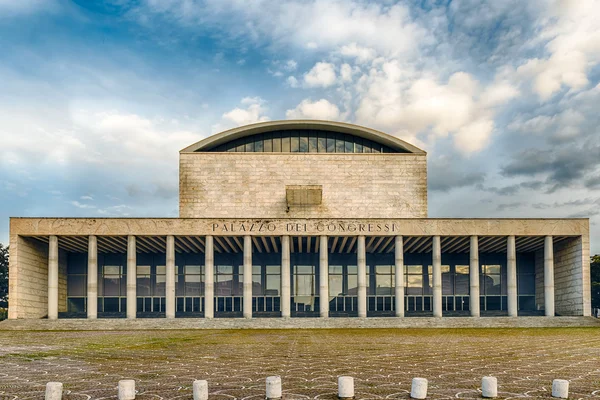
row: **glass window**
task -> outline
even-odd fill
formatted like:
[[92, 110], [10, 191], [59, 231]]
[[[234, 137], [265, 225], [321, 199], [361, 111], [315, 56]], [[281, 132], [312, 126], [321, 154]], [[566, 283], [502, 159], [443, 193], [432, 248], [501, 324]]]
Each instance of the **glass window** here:
[[87, 290], [87, 275], [68, 275], [67, 280], [67, 296], [86, 296]]
[[289, 135], [285, 135], [287, 136], [282, 136], [282, 145], [281, 152], [291, 152], [290, 142], [290, 138]]
[[501, 266], [499, 265], [484, 265], [484, 270], [486, 274], [500, 274], [501, 272]]
[[518, 291], [519, 295], [526, 294], [530, 294], [535, 295], [535, 274], [519, 274], [518, 277]]
[[405, 265], [405, 272], [408, 274], [421, 274], [422, 272], [422, 265]]
[[327, 152], [350, 153], [369, 153], [374, 152], [376, 153], [383, 152], [387, 153], [406, 152], [401, 150], [395, 150], [387, 146], [354, 136], [350, 134], [346, 134], [329, 131], [301, 130], [292, 130], [274, 131], [262, 134], [257, 134], [235, 140], [216, 146], [208, 151], [215, 151], [220, 152], [224, 151], [243, 152]]
[[335, 151], [336, 146], [335, 135], [334, 133], [328, 133], [327, 136], [327, 144], [326, 151], [329, 153], [334, 153]]
[[267, 266], [266, 285], [265, 295], [270, 296], [279, 296], [281, 288], [281, 283], [280, 266]]
[[329, 296], [331, 297], [335, 297], [339, 295], [343, 295], [343, 275], [341, 274], [330, 274], [329, 277]]
[[254, 152], [264, 152], [264, 141], [260, 139], [254, 142]]
[[317, 152], [318, 152], [318, 140], [317, 136], [310, 136], [308, 139], [308, 151], [312, 153]]
[[282, 142], [280, 134], [273, 134], [273, 140], [272, 138], [273, 146], [273, 152], [282, 152]]
[[307, 136], [300, 136], [299, 141], [299, 151], [302, 152], [308, 152], [309, 150], [309, 140]]
[[327, 139], [325, 133], [319, 133], [318, 136], [318, 152], [320, 153], [327, 152]]
[[273, 150], [273, 145], [272, 134], [270, 133], [265, 133], [264, 136], [263, 152], [272, 152]]
[[299, 146], [300, 140], [297, 133], [295, 131], [292, 135], [291, 133], [290, 141], [291, 139], [291, 152], [299, 152]]
[[348, 153], [353, 153], [355, 152], [354, 147], [353, 137], [350, 135], [345, 135], [344, 139], [345, 143], [345, 152]]
[[264, 295], [263, 287], [262, 282], [262, 276], [261, 269], [262, 269], [260, 265], [253, 265], [252, 268], [252, 294], [256, 296], [263, 295]]
[[337, 134], [336, 135], [336, 147], [335, 152], [338, 153], [343, 153], [345, 152], [345, 148], [344, 135], [339, 133]]
[[456, 273], [455, 278], [455, 293], [453, 294], [460, 295], [468, 295], [470, 290], [469, 265], [456, 265], [455, 268]]
[[268, 265], [267, 264], [266, 269], [267, 274], [280, 274], [281, 270], [281, 267], [278, 265]]
[[363, 144], [362, 138], [356, 138], [354, 139], [355, 145], [355, 152], [358, 153], [363, 153]]
[[410, 295], [422, 295], [423, 293], [423, 279], [422, 275], [407, 275], [406, 280], [407, 294]]
[[136, 269], [137, 275], [150, 275], [151, 273], [151, 267], [148, 265], [138, 265]]

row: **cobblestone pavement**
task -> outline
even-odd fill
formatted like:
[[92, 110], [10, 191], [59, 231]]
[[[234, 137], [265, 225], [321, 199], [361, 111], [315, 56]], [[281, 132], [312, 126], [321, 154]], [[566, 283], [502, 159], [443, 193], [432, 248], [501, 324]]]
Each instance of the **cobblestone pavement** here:
[[429, 379], [429, 399], [480, 398], [478, 390], [482, 376], [490, 375], [498, 377], [500, 398], [550, 398], [552, 379], [570, 379], [570, 398], [600, 398], [600, 328], [553, 328], [548, 329], [477, 329], [293, 330], [265, 331], [256, 330], [144, 331], [81, 332], [73, 331], [36, 332], [26, 331], [0, 331], [0, 399], [41, 399], [47, 381], [64, 382], [65, 399], [91, 399], [116, 398], [118, 380], [127, 378], [136, 380], [138, 399], [162, 399], [191, 398], [193, 379], [208, 379], [210, 399], [221, 400], [264, 398], [265, 377], [281, 374], [285, 399], [336, 399], [338, 375], [350, 375], [355, 377], [356, 399], [384, 399], [409, 398], [411, 379], [418, 376]]

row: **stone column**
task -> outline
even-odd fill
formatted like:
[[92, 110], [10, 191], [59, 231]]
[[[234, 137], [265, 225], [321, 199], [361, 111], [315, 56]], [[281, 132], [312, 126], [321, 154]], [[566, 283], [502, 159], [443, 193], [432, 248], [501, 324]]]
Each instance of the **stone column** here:
[[404, 275], [404, 263], [403, 240], [403, 236], [396, 236], [395, 239], [395, 313], [396, 317], [404, 317], [405, 310], [404, 295], [405, 290], [404, 289], [405, 278]]
[[518, 314], [517, 280], [516, 259], [516, 240], [514, 235], [512, 235], [507, 237], [507, 299], [508, 317], [516, 317]]
[[291, 279], [290, 256], [290, 237], [286, 235], [281, 237], [281, 286], [281, 310], [283, 318], [291, 318], [291, 285], [290, 287]]
[[176, 308], [175, 285], [175, 237], [169, 234], [166, 239], [166, 270], [165, 293], [165, 316], [170, 319], [175, 318]]
[[433, 238], [432, 265], [433, 269], [432, 273], [433, 281], [433, 317], [442, 317], [442, 284], [441, 261], [441, 245], [440, 236], [434, 236]]
[[252, 245], [251, 236], [247, 235], [244, 236], [243, 251], [243, 316], [248, 319], [252, 318]]
[[319, 271], [319, 283], [320, 281], [319, 289], [320, 317], [324, 318], [328, 318], [329, 314], [328, 272], [328, 237], [325, 235], [320, 236], [320, 245], [319, 252], [320, 250]]
[[480, 266], [479, 261], [478, 236], [470, 236], [470, 267], [469, 271], [470, 287], [469, 306], [471, 317], [480, 317], [480, 279], [479, 274]]
[[137, 310], [137, 297], [136, 293], [137, 275], [136, 243], [136, 237], [129, 234], [127, 242], [127, 282], [126, 314], [128, 319], [135, 319]]
[[366, 271], [366, 248], [365, 241], [366, 239], [364, 235], [358, 236], [357, 247], [357, 259], [358, 275], [357, 279], [358, 287], [358, 297], [357, 301], [358, 305], [358, 317], [363, 318], [367, 318], [367, 285], [366, 278], [367, 280]]
[[97, 236], [91, 235], [88, 239], [88, 261], [87, 284], [87, 319], [96, 319], [97, 317], [98, 284], [98, 275], [97, 252]]
[[544, 293], [545, 315], [548, 316], [555, 316], [554, 284], [554, 265], [553, 242], [552, 236], [546, 236], [544, 246]]
[[58, 236], [49, 236], [49, 245], [48, 268], [48, 319], [53, 320], [58, 319]]
[[204, 269], [205, 273], [204, 292], [204, 317], [211, 320], [214, 316], [214, 241], [213, 236], [206, 236], [205, 241], [205, 264]]

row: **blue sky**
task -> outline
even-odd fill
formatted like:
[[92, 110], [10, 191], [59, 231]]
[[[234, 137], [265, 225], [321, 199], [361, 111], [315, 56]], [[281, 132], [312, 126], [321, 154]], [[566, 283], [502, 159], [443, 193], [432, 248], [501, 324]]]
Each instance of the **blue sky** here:
[[331, 119], [366, 125], [400, 137], [429, 151], [429, 213], [431, 217], [591, 217], [592, 251], [600, 254], [600, 0], [402, 1], [139, 0], [135, 1], [0, 0], [0, 242], [8, 243], [8, 216], [177, 216], [178, 150], [217, 131], [257, 121], [293, 118]]

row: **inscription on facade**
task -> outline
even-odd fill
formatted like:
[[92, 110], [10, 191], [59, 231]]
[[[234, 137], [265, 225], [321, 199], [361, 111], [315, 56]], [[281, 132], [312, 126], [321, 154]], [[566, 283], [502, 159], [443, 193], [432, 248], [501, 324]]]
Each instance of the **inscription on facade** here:
[[211, 229], [213, 233], [242, 233], [257, 232], [272, 233], [276, 232], [299, 233], [325, 233], [329, 234], [336, 233], [395, 233], [399, 232], [398, 226], [394, 223], [367, 223], [345, 222], [329, 222], [315, 221], [317, 222], [287, 223], [263, 222], [212, 222]]

